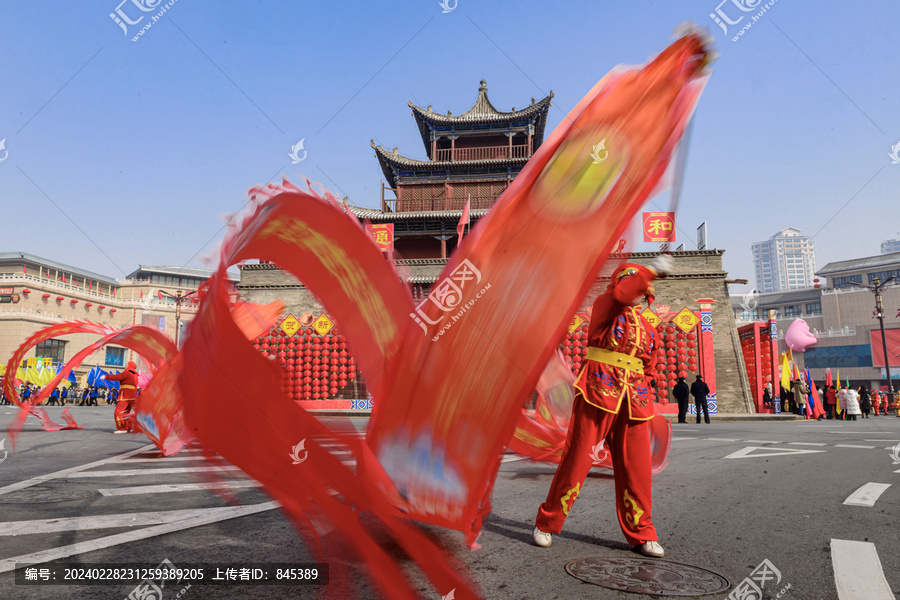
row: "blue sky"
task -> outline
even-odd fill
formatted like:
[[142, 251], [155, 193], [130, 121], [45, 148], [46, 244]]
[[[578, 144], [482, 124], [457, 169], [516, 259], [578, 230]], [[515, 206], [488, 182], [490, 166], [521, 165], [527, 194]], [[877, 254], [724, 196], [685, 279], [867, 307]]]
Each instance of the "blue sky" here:
[[[900, 169], [887, 155], [900, 138], [900, 79], [896, 65], [900, 3], [890, 0], [803, 3], [779, 0], [735, 43], [708, 16], [718, 5], [716, 0], [665, 2], [478, 2], [459, 0], [454, 11], [444, 14], [437, 0], [324, 3], [179, 0], [134, 43], [131, 38], [149, 18], [123, 32], [109, 16], [120, 1], [31, 3], [21, 0], [2, 3], [0, 21], [6, 56], [0, 65], [0, 134], [10, 155], [0, 165], [0, 251], [22, 250], [120, 278], [141, 263], [199, 266], [195, 258], [222, 235], [220, 215], [242, 207], [248, 187], [280, 174], [304, 174], [362, 206], [377, 206], [382, 175], [368, 140], [421, 159], [425, 151], [406, 102], [462, 113], [475, 100], [479, 79], [487, 79], [493, 103], [505, 111], [555, 91], [547, 132], [612, 66], [643, 63], [666, 46], [676, 25], [687, 20], [710, 26], [721, 54], [697, 111], [678, 220], [680, 241], [692, 248], [698, 223], [708, 221], [710, 246], [726, 249], [725, 265], [731, 277], [754, 280], [749, 245], [791, 225], [816, 238], [817, 264], [878, 253], [881, 240], [898, 237]], [[304, 137], [307, 159], [293, 166], [287, 152]], [[120, 9], [133, 20], [144, 14], [129, 0]], [[733, 19], [742, 14], [729, 0], [721, 9]]]

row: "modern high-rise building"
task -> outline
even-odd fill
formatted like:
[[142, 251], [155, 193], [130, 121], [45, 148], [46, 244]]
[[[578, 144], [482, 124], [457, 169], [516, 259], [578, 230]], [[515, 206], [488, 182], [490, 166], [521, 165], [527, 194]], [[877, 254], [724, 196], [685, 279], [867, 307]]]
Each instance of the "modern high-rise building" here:
[[881, 242], [881, 255], [900, 252], [900, 237], [895, 239], [888, 240]]
[[808, 236], [801, 235], [799, 229], [790, 227], [779, 232], [766, 241], [755, 243], [751, 246], [755, 268], [757, 290], [763, 292], [771, 292], [812, 287], [815, 268], [814, 244]]

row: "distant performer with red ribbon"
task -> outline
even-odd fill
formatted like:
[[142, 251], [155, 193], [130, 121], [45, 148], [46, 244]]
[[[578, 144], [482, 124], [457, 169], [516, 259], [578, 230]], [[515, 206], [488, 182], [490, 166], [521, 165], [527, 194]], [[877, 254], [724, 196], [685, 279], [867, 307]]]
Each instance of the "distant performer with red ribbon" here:
[[114, 433], [119, 434], [132, 432], [136, 431], [134, 420], [134, 407], [137, 396], [138, 376], [136, 363], [129, 361], [124, 372], [117, 374], [108, 374], [103, 377], [108, 380], [120, 382], [120, 394], [116, 406], [114, 414], [116, 429]]
[[656, 329], [642, 316], [640, 302], [643, 297], [651, 304], [654, 299], [653, 280], [672, 271], [672, 258], [667, 255], [659, 255], [649, 267], [625, 263], [615, 273], [606, 291], [593, 304], [589, 330], [587, 358], [575, 384], [576, 392], [571, 423], [562, 457], [546, 499], [539, 509], [533, 533], [534, 544], [543, 547], [551, 546], [553, 533], [559, 533], [593, 463], [594, 449], [604, 441], [612, 453], [618, 519], [626, 540], [643, 554], [652, 557], [664, 557], [664, 552], [651, 519], [652, 491], [650, 421], [655, 415], [650, 396], [649, 374], [654, 372], [657, 341]]

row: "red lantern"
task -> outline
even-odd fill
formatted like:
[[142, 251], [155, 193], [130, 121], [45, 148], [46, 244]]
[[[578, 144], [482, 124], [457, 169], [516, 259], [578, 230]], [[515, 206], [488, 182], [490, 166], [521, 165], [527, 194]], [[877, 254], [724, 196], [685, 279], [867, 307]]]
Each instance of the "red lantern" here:
[[336, 395], [338, 392], [338, 391], [337, 387], [331, 387], [329, 391], [332, 396]]

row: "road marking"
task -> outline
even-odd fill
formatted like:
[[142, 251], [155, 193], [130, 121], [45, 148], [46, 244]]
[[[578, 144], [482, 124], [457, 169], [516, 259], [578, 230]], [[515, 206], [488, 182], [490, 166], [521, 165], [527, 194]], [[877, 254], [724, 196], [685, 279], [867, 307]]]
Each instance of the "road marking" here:
[[741, 440], [736, 439], [722, 438], [715, 438], [709, 437], [711, 438], [703, 438], [710, 441], [736, 442]]
[[832, 563], [839, 600], [896, 600], [886, 579], [874, 543], [832, 539], [831, 544]]
[[177, 492], [204, 490], [253, 488], [262, 485], [254, 480], [248, 480], [246, 481], [227, 481], [211, 483], [189, 484], [171, 484], [153, 485], [135, 486], [123, 488], [107, 488], [97, 490], [104, 496], [109, 497]]
[[876, 447], [874, 446], [864, 445], [842, 444], [836, 444], [835, 447], [846, 448], [870, 449], [874, 449]]
[[110, 457], [82, 465], [36, 477], [5, 486], [0, 487], [0, 495], [5, 494], [43, 483], [52, 479], [73, 476], [81, 471], [102, 465], [146, 451], [151, 448], [156, 448], [151, 444], [123, 454]]
[[828, 444], [824, 443], [800, 442], [788, 442], [789, 445], [794, 445], [815, 446], [825, 446]]
[[782, 443], [782, 441], [778, 440], [744, 440], [745, 442], [750, 443], [762, 443], [773, 444]]
[[872, 507], [878, 499], [892, 484], [885, 484], [868, 482], [864, 485], [855, 491], [844, 501], [844, 505]]
[[865, 439], [861, 441], [878, 442], [893, 442], [897, 443], [900, 442], [900, 440], [886, 439]]
[[281, 505], [273, 501], [249, 506], [228, 507], [217, 509], [205, 509], [202, 514], [195, 517], [148, 527], [138, 530], [131, 530], [121, 533], [96, 539], [0, 560], [0, 573], [13, 571], [18, 563], [37, 564], [69, 557], [115, 546], [171, 533], [182, 530], [271, 510]]
[[692, 437], [672, 437], [672, 441], [689, 440], [697, 439], [698, 438]]
[[187, 455], [185, 456], [176, 455], [167, 457], [163, 456], [141, 458], [133, 457], [121, 460], [121, 463], [127, 465], [138, 463], [153, 463], [160, 464], [167, 463], [170, 461], [201, 461], [205, 460], [205, 457], [201, 455]]
[[108, 471], [87, 471], [74, 473], [66, 475], [67, 478], [120, 477], [127, 477], [148, 475], [148, 476], [168, 474], [199, 473], [221, 471], [239, 471], [240, 467], [230, 466], [216, 467], [207, 466], [201, 467], [180, 467], [149, 469], [112, 470]]
[[511, 454], [509, 455], [505, 455], [501, 460], [502, 463], [514, 462], [517, 461], [527, 460], [531, 457], [520, 455]]
[[[792, 456], [802, 454], [821, 453], [827, 452], [824, 450], [812, 450], [792, 449], [781, 447], [776, 448], [772, 447], [761, 447], [749, 446], [723, 457], [723, 459], [750, 458], [754, 458], [774, 456]], [[758, 450], [763, 450], [764, 452], [753, 454]]]
[[14, 536], [51, 533], [70, 531], [83, 531], [108, 528], [131, 527], [137, 527], [170, 523], [192, 519], [208, 514], [216, 514], [224, 512], [229, 512], [232, 507], [223, 508], [185, 509], [163, 511], [128, 513], [48, 519], [5, 522], [0, 523], [0, 536]]

